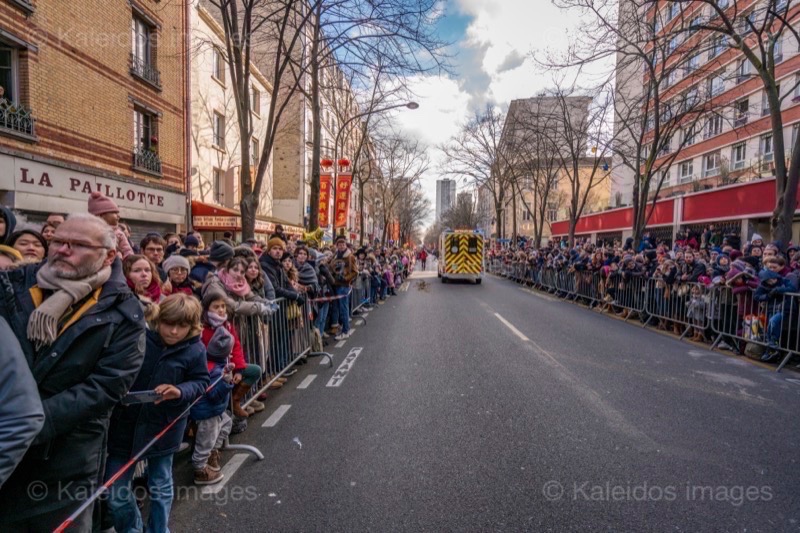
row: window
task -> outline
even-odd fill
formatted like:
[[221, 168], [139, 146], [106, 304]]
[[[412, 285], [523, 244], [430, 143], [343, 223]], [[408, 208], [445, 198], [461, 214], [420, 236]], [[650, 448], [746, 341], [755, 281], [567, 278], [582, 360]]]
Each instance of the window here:
[[251, 109], [256, 115], [260, 115], [261, 109], [261, 94], [259, 90], [254, 86], [252, 86], [251, 91]]
[[224, 190], [224, 176], [222, 170], [218, 168], [213, 168], [212, 184], [214, 201], [219, 204], [223, 204], [225, 195]]
[[700, 99], [699, 92], [697, 86], [694, 86], [687, 91], [686, 96], [686, 111], [690, 110], [700, 103]]
[[0, 86], [3, 91], [2, 98], [12, 103], [18, 103], [18, 83], [19, 79], [18, 62], [18, 54], [17, 50], [9, 47], [0, 47]]
[[720, 170], [721, 161], [720, 152], [717, 151], [709, 154], [704, 157], [704, 177], [711, 177], [715, 176], [719, 174]]
[[726, 9], [729, 5], [729, 0], [717, 0], [717, 4], [720, 9]]
[[666, 87], [669, 87], [673, 85], [677, 82], [677, 70], [671, 70], [668, 74], [666, 80]]
[[685, 161], [679, 164], [679, 179], [680, 183], [685, 183], [692, 180], [693, 176], [693, 160]]
[[557, 208], [553, 207], [552, 205], [548, 205], [547, 216], [547, 218], [549, 222], [553, 222], [558, 220], [558, 212]]
[[683, 141], [684, 146], [689, 146], [693, 145], [696, 141], [696, 137], [695, 126], [694, 125], [687, 127], [684, 131], [684, 143]]
[[251, 158], [253, 166], [257, 166], [259, 161], [260, 155], [259, 144], [259, 140], [255, 138], [251, 138]]
[[668, 5], [667, 10], [667, 20], [670, 21], [675, 18], [678, 14], [679, 10], [679, 6], [677, 2], [673, 2]]
[[700, 65], [700, 54], [693, 54], [689, 59], [686, 66], [686, 70], [687, 74], [688, 74], [698, 69]]
[[670, 180], [671, 175], [669, 170], [662, 170], [660, 174], [660, 179], [663, 187], [664, 186], [669, 186]]
[[712, 97], [720, 94], [724, 91], [725, 87], [724, 76], [721, 72], [711, 77], [708, 82], [709, 86], [709, 93]]
[[783, 41], [782, 37], [778, 37], [775, 44], [773, 51], [774, 63], [777, 64], [783, 60]]
[[[768, 97], [768, 94], [765, 90], [762, 95], [762, 116], [767, 116], [770, 114], [771, 108]], [[776, 86], [778, 97], [780, 99], [780, 83]]]
[[[674, 36], [669, 40], [667, 50], [667, 54], [671, 54], [677, 49], [680, 44], [680, 40], [678, 35]], [[670, 4], [673, 5], [675, 4]]]
[[161, 162], [158, 153], [159, 141], [156, 129], [156, 115], [152, 112], [138, 106], [134, 108], [133, 124], [134, 136], [133, 167], [138, 170], [161, 176]]
[[709, 138], [718, 135], [722, 132], [723, 121], [723, 117], [719, 114], [715, 114], [706, 119], [706, 138]]
[[690, 22], [689, 25], [690, 34], [696, 32], [699, 28], [702, 23], [702, 16], [698, 15], [698, 16], [693, 17]]
[[134, 145], [137, 151], [150, 150], [156, 145], [158, 140], [154, 133], [154, 117], [151, 113], [139, 108], [134, 108]]
[[795, 86], [793, 94], [793, 101], [796, 102], [800, 102], [800, 73], [795, 75]]
[[739, 24], [738, 33], [743, 36], [750, 34], [753, 30], [755, 20], [755, 16], [753, 12], [741, 16], [739, 20]]
[[732, 146], [732, 158], [731, 156], [732, 166], [733, 170], [740, 170], [745, 168], [746, 160], [746, 143], [740, 143]]
[[225, 146], [225, 116], [215, 111], [214, 115], [213, 128], [213, 143], [215, 147], [224, 150]]
[[773, 138], [771, 134], [767, 134], [760, 137], [760, 151], [763, 161], [770, 162], [774, 160], [774, 155]]
[[131, 73], [140, 78], [156, 86], [160, 86], [160, 76], [159, 72], [155, 67], [154, 39], [156, 34], [155, 29], [149, 22], [138, 16], [134, 15], [132, 18], [132, 39], [131, 62]]
[[747, 123], [749, 114], [749, 99], [745, 98], [736, 102], [735, 106], [735, 110], [734, 125], [738, 127]]
[[750, 77], [751, 71], [751, 65], [750, 61], [746, 59], [742, 59], [739, 63], [737, 70], [737, 84], [741, 83]]
[[215, 47], [213, 49], [213, 60], [212, 69], [213, 67], [212, 77], [218, 81], [225, 86], [225, 62], [224, 57], [222, 52], [219, 48]]
[[724, 36], [715, 36], [711, 38], [709, 49], [709, 60], [713, 59], [719, 55], [723, 52], [725, 47], [724, 40]]

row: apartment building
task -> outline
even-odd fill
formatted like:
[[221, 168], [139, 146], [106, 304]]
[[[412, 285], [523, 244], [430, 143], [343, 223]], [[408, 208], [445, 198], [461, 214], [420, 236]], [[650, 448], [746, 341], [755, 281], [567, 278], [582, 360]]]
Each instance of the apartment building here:
[[[637, 3], [626, 0], [620, 2], [620, 18], [630, 25], [651, 24], [658, 42], [664, 43], [663, 56], [655, 55], [658, 71], [664, 74], [660, 91], [664, 101], [662, 120], [670, 120], [671, 112], [699, 102], [696, 117], [683, 116], [681, 126], [658, 151], [655, 167], [671, 161], [655, 178], [664, 178], [659, 199], [677, 198], [676, 215], [672, 221], [673, 229], [697, 229], [710, 222], [740, 230], [745, 237], [756, 231], [768, 234], [768, 219], [774, 205], [775, 142], [771, 122], [771, 108], [763, 83], [739, 48], [732, 46], [730, 39], [702, 27], [718, 23], [720, 18], [711, 5], [698, 1]], [[800, 51], [792, 30], [797, 31], [800, 21], [791, 28], [784, 28], [774, 43], [774, 73], [780, 89], [783, 129], [782, 136], [788, 157], [797, 138], [800, 121]], [[759, 39], [758, 33], [768, 13], [787, 9], [788, 20], [798, 21], [800, 2], [784, 0], [720, 0], [716, 3], [734, 22], [737, 34], [752, 43]], [[643, 95], [650, 75], [646, 64], [619, 60], [616, 76], [618, 101]], [[619, 206], [630, 204], [634, 173], [615, 157], [612, 166], [613, 185], [612, 204]], [[698, 206], [699, 197], [709, 200], [717, 195], [696, 196], [684, 201], [683, 196], [719, 189], [727, 190], [724, 210], [715, 205]], [[777, 20], [771, 27], [772, 35], [777, 35], [781, 23]], [[692, 201], [692, 213], [683, 214], [684, 204]], [[621, 128], [626, 117], [616, 116], [616, 127]], [[752, 193], [757, 189], [762, 192], [756, 203]], [[795, 239], [800, 238], [800, 229], [796, 220]], [[652, 115], [644, 127], [653, 128]], [[637, 17], [629, 16], [638, 7]]]
[[0, 188], [3, 204], [14, 208], [31, 222], [41, 221], [51, 212], [85, 212], [90, 192], [99, 190], [120, 205], [122, 218], [131, 225], [134, 241], [149, 231], [174, 231], [186, 224], [187, 128], [187, 18], [184, 3], [143, 0], [110, 3], [97, 0], [62, 2], [4, 0], [0, 2]]

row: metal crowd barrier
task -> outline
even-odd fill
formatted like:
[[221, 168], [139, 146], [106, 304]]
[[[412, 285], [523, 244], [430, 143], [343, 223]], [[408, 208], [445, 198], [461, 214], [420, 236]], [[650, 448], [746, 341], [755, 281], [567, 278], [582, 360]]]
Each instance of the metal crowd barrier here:
[[[242, 403], [242, 407], [247, 407], [259, 395], [267, 391], [273, 383], [303, 358], [310, 356], [323, 356], [329, 360], [329, 366], [333, 366], [332, 355], [326, 352], [313, 350], [314, 325], [311, 304], [308, 300], [302, 306], [279, 297], [276, 301], [278, 308], [267, 324], [253, 324], [254, 317], [247, 317], [248, 325], [253, 326], [254, 332], [247, 335], [247, 340], [241, 340], [248, 363], [260, 365], [263, 377], [248, 395], [246, 401]], [[252, 350], [260, 350], [247, 352], [246, 344]], [[261, 317], [255, 317], [256, 320], [261, 321]]]
[[669, 329], [670, 324], [681, 329], [681, 340], [693, 329], [701, 332], [704, 337], [713, 313], [712, 308], [713, 292], [703, 284], [690, 282], [680, 282], [670, 285], [659, 279], [648, 279], [646, 293], [646, 310], [648, 317], [644, 325], [649, 325], [653, 319], [658, 319], [660, 329]]
[[354, 281], [349, 298], [349, 303], [351, 320], [361, 320], [366, 325], [366, 318], [362, 315], [357, 313], [370, 301], [371, 289], [371, 278], [365, 275], [359, 274]]
[[777, 372], [781, 370], [793, 356], [800, 355], [800, 294], [794, 293], [780, 295], [765, 302], [757, 302], [751, 288], [737, 289], [725, 286], [707, 286], [701, 283], [681, 282], [669, 285], [659, 279], [628, 275], [619, 270], [605, 276], [599, 272], [581, 271], [568, 271], [552, 267], [540, 267], [519, 261], [506, 263], [496, 258], [492, 263], [492, 270], [513, 280], [529, 283], [534, 287], [569, 300], [588, 302], [592, 306], [603, 303], [609, 309], [621, 309], [627, 321], [637, 313], [646, 327], [657, 321], [659, 329], [668, 329], [670, 325], [679, 327], [681, 340], [693, 330], [704, 338], [708, 331], [714, 334], [713, 349], [722, 341], [737, 348], [750, 343], [761, 346], [764, 350], [775, 349], [783, 353]]
[[728, 286], [716, 286], [713, 290], [716, 307], [716, 316], [711, 325], [711, 329], [717, 335], [711, 347], [716, 347], [721, 341], [745, 351], [748, 344], [758, 346], [760, 351], [775, 350], [786, 352], [777, 368], [778, 372], [786, 365], [793, 355], [800, 355], [800, 294], [794, 293], [781, 294], [763, 301], [756, 301], [757, 292], [750, 289], [738, 290]]

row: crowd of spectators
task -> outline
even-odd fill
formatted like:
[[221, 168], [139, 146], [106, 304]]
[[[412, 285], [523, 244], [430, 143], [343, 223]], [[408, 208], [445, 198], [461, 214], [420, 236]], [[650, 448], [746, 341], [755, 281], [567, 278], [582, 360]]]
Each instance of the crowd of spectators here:
[[[193, 437], [192, 463], [196, 485], [221, 482], [220, 450], [229, 435], [247, 430], [247, 418], [265, 409], [266, 387], [280, 388], [306, 359], [291, 357], [286, 334], [272, 318], [284, 312], [296, 323], [308, 315], [308, 328], [321, 344], [351, 336], [350, 315], [384, 303], [413, 268], [413, 253], [396, 247], [355, 247], [342, 235], [326, 246], [309, 233], [307, 241], [286, 235], [279, 224], [271, 238], [235, 244], [232, 233], [207, 245], [198, 231], [187, 235], [150, 233], [135, 243], [113, 199], [93, 192], [84, 214], [51, 214], [42, 225], [19, 224], [18, 214], [0, 206], [0, 333], [4, 337], [0, 357], [6, 376], [0, 385], [0, 519], [2, 531], [52, 531], [105, 482], [112, 483], [102, 509], [89, 505], [72, 524], [74, 530], [167, 531], [173, 492], [173, 456]], [[131, 487], [135, 471], [128, 463], [143, 448], [150, 505], [146, 525]]]
[[701, 233], [680, 232], [674, 242], [658, 241], [647, 232], [635, 248], [633, 240], [591, 243], [587, 239], [579, 240], [570, 248], [565, 239], [540, 248], [522, 246], [488, 250], [488, 260], [494, 264], [518, 266], [516, 277], [538, 283], [549, 274], [572, 285], [557, 287], [586, 300], [589, 305], [626, 318], [639, 318], [645, 323], [655, 322], [659, 328], [682, 335], [691, 327], [692, 339], [698, 341], [716, 341], [719, 348], [753, 356], [768, 362], [776, 362], [783, 354], [781, 338], [786, 338], [798, 324], [800, 281], [800, 248], [778, 242], [765, 243], [761, 235], [755, 233], [744, 243], [736, 233], [725, 234], [710, 224]]

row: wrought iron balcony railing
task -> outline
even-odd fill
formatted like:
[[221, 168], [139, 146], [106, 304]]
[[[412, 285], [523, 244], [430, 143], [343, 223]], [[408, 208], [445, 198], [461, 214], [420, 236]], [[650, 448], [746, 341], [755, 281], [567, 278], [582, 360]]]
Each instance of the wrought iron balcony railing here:
[[161, 88], [160, 77], [160, 72], [154, 67], [152, 63], [144, 58], [139, 57], [132, 52], [130, 56], [131, 60], [131, 71], [133, 74], [157, 87]]
[[32, 115], [31, 111], [22, 106], [9, 101], [4, 98], [0, 98], [0, 131], [4, 130], [30, 137], [35, 137], [35, 120]]
[[148, 148], [142, 147], [134, 147], [133, 154], [133, 166], [135, 169], [159, 175], [162, 175], [162, 164], [158, 153]]

